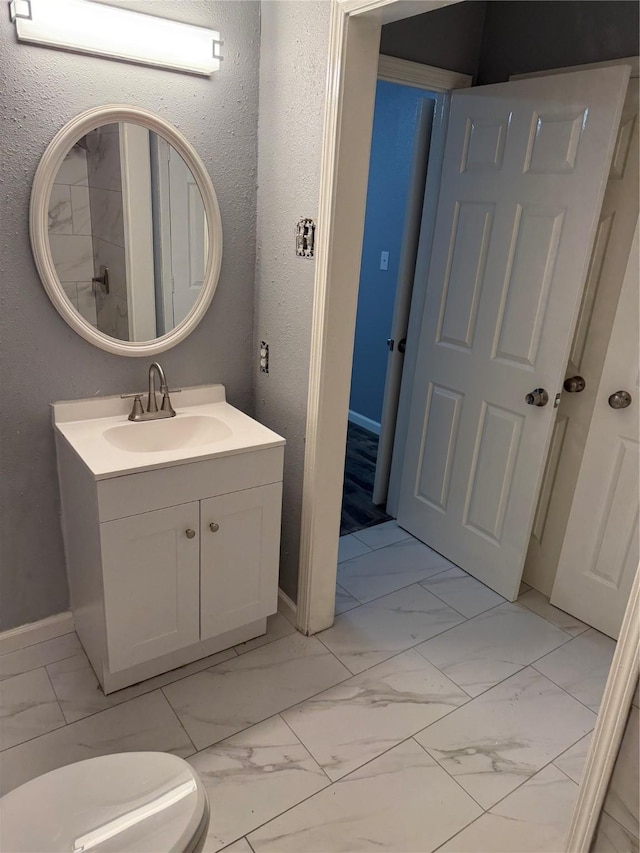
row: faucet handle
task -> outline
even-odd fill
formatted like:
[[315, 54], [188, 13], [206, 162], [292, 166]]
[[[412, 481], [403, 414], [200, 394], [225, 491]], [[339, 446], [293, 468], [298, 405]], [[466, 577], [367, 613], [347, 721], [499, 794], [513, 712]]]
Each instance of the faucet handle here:
[[141, 420], [144, 414], [144, 410], [141, 397], [142, 395], [139, 394], [135, 395], [125, 395], [128, 396], [134, 396], [134, 401], [133, 406], [131, 412], [127, 418], [132, 421], [136, 421]]

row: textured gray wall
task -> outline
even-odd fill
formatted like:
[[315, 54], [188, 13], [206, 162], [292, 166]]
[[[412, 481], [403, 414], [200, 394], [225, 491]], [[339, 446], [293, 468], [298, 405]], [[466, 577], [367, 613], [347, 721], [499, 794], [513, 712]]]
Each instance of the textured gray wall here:
[[286, 437], [280, 587], [295, 600], [297, 589], [301, 505], [314, 271], [315, 261], [295, 257], [295, 224], [301, 217], [317, 217], [330, 10], [328, 0], [267, 0], [262, 5], [260, 89], [256, 295], [256, 343], [263, 339], [270, 344], [270, 374], [256, 372], [254, 381], [256, 418]]
[[471, 75], [476, 73], [481, 47], [486, 3], [482, 0], [468, 0], [457, 4], [383, 26], [380, 53]]
[[5, 629], [66, 610], [68, 599], [60, 524], [55, 452], [49, 409], [50, 401], [137, 390], [145, 386], [147, 360], [109, 355], [85, 342], [64, 323], [49, 301], [36, 272], [28, 238], [28, 209], [31, 184], [39, 158], [56, 131], [67, 121], [88, 107], [115, 102], [145, 106], [175, 124], [196, 147], [216, 186], [224, 230], [224, 251], [221, 276], [212, 307], [196, 331], [186, 341], [159, 357], [173, 386], [221, 381], [226, 385], [230, 401], [249, 412], [252, 402], [254, 247], [256, 204], [258, 76], [260, 14], [259, 3], [232, 0], [157, 0], [119, 5], [218, 29], [224, 41], [222, 70], [210, 79], [18, 44], [5, 5], [0, 16], [0, 184], [2, 188], [0, 262], [2, 350], [0, 411], [2, 434], [2, 540], [0, 629]]
[[510, 75], [627, 57], [638, 55], [639, 4], [634, 0], [523, 0], [508, 2], [491, 0], [487, 4], [482, 48], [478, 72], [478, 85], [507, 81]]

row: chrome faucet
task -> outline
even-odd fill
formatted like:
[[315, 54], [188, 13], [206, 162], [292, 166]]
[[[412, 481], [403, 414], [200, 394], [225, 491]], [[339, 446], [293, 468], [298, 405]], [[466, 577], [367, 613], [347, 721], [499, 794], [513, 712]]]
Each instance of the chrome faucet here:
[[[164, 371], [159, 363], [154, 362], [149, 366], [148, 381], [148, 394], [146, 412], [143, 407], [141, 394], [125, 395], [134, 397], [133, 407], [128, 419], [132, 421], [143, 421], [173, 417], [177, 415], [170, 401], [169, 391]], [[155, 384], [155, 376], [156, 372], [160, 383], [160, 391], [162, 399], [159, 410], [157, 404]]]

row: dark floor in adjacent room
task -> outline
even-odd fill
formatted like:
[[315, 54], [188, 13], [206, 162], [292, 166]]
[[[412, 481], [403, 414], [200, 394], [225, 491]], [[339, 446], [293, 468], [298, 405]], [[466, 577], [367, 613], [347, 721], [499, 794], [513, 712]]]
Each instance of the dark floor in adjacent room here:
[[383, 507], [374, 505], [372, 499], [378, 444], [378, 436], [368, 430], [349, 422], [348, 427], [340, 534], [345, 535], [388, 520], [391, 517], [386, 514]]

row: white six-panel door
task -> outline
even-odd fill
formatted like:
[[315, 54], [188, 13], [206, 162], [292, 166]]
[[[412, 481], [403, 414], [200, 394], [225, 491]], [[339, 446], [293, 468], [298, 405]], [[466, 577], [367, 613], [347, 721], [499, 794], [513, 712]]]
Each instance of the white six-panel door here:
[[[638, 522], [639, 514], [640, 417], [639, 356], [639, 298], [638, 225], [636, 229], [594, 409], [550, 602], [612, 637], [617, 638], [640, 555]], [[631, 403], [624, 408], [613, 408], [608, 399], [621, 390], [631, 395]]]
[[599, 220], [576, 329], [566, 371], [566, 378], [581, 376], [586, 382], [581, 392], [563, 392], [553, 432], [524, 569], [524, 581], [550, 597], [556, 574], [590, 423], [597, 402], [598, 388], [606, 356], [639, 211], [639, 142], [638, 111], [639, 81], [637, 77], [629, 82], [613, 158]]
[[[630, 70], [623, 66], [476, 88], [453, 95], [413, 394], [398, 517], [402, 526], [510, 600], [517, 595], [541, 478], [555, 416], [554, 399], [561, 388]], [[527, 393], [544, 387], [550, 400], [543, 408], [526, 404]]]

